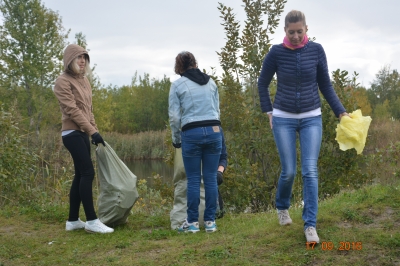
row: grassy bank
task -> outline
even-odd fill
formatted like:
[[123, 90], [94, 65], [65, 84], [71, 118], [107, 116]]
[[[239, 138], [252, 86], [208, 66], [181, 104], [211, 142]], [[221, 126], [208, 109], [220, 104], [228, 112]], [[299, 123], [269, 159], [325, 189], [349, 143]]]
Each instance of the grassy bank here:
[[197, 234], [180, 234], [169, 229], [168, 209], [152, 215], [137, 209], [141, 206], [135, 206], [127, 224], [116, 228], [114, 234], [104, 235], [89, 234], [84, 231], [68, 232], [64, 231], [68, 207], [47, 205], [4, 209], [0, 211], [0, 265], [161, 265], [400, 265], [400, 192], [400, 184], [366, 186], [356, 191], [345, 191], [320, 203], [318, 228], [321, 244], [307, 248], [302, 230], [301, 209], [292, 209], [291, 214], [294, 222], [291, 226], [283, 227], [279, 226], [275, 212], [252, 214], [228, 214], [217, 222], [219, 229], [215, 234], [207, 234], [203, 231]]

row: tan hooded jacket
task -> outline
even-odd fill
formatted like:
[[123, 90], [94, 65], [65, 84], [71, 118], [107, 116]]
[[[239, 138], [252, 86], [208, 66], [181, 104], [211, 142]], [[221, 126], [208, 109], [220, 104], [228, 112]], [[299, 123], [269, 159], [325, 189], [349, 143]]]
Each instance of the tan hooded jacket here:
[[91, 136], [98, 131], [93, 114], [92, 99], [92, 92], [90, 84], [85, 75], [77, 75], [68, 69], [68, 65], [77, 57], [82, 54], [89, 56], [87, 51], [81, 47], [75, 44], [69, 44], [65, 50], [63, 59], [64, 63], [64, 72], [56, 80], [54, 88], [54, 92], [59, 102], [60, 108], [62, 115], [62, 131], [67, 130], [81, 130]]

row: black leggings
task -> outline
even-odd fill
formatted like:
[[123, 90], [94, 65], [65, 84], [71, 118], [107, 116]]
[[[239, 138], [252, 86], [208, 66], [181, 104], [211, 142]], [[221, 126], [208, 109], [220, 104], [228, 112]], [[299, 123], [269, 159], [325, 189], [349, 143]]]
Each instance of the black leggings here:
[[94, 177], [94, 169], [90, 154], [90, 144], [88, 135], [86, 133], [79, 131], [75, 131], [62, 137], [63, 143], [70, 153], [73, 159], [75, 171], [75, 176], [70, 189], [70, 208], [68, 221], [74, 221], [78, 220], [79, 216], [80, 203], [82, 202], [87, 221], [93, 220], [97, 218], [94, 208], [92, 192], [92, 185]]

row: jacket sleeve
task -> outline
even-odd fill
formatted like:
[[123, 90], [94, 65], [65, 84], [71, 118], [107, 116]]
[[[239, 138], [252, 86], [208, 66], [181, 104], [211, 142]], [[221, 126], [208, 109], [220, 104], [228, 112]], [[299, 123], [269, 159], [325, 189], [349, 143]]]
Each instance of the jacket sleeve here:
[[[95, 121], [95, 120], [93, 112], [93, 103], [91, 107], [90, 119], [90, 123], [96, 130], [96, 132], [99, 132], [97, 125]], [[89, 80], [85, 77], [85, 81], [88, 85], [88, 86], [90, 89], [91, 90], [93, 89], [91, 88]]]
[[319, 89], [337, 117], [342, 113], [346, 111], [340, 100], [337, 95], [333, 87], [330, 79], [329, 74], [326, 55], [322, 46], [320, 46], [318, 56], [317, 77], [317, 81]]
[[180, 100], [176, 92], [176, 88], [174, 84], [174, 82], [171, 86], [169, 94], [169, 106], [168, 110], [169, 116], [169, 121], [171, 129], [172, 137], [172, 142], [176, 144], [182, 143], [181, 142], [181, 111]]
[[91, 109], [90, 120], [90, 124], [95, 128], [96, 132], [99, 132], [98, 128], [95, 122], [93, 111], [93, 105]]
[[258, 86], [260, 101], [262, 112], [269, 112], [273, 110], [271, 99], [270, 97], [269, 86], [272, 80], [272, 79], [276, 72], [276, 59], [274, 46], [273, 46], [266, 56], [263, 62], [263, 64], [258, 81]]
[[223, 166], [225, 170], [227, 167], [227, 150], [225, 142], [224, 134], [222, 129], [221, 127], [222, 144], [221, 154], [220, 157], [219, 162], [219, 166]]
[[218, 118], [220, 121], [220, 108], [219, 93], [218, 88], [215, 83], [214, 81], [213, 81], [216, 88], [216, 94], [215, 98], [216, 96], [217, 106]]
[[77, 103], [71, 89], [71, 83], [67, 80], [63, 78], [58, 78], [55, 84], [54, 92], [58, 100], [63, 111], [75, 124], [85, 132], [90, 135], [94, 134], [97, 130], [83, 114], [81, 110], [77, 105]]

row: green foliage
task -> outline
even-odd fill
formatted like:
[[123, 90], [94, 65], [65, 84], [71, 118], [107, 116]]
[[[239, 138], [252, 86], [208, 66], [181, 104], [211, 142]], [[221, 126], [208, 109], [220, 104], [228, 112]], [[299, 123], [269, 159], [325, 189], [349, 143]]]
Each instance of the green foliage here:
[[[342, 188], [350, 186], [354, 187], [358, 187], [365, 183], [369, 176], [361, 173], [359, 166], [365, 159], [362, 155], [357, 156], [355, 149], [345, 151], [341, 151], [336, 140], [336, 128], [339, 121], [335, 116], [326, 100], [322, 98], [322, 107], [323, 135], [319, 160], [319, 194], [321, 199], [328, 195], [339, 192]], [[333, 80], [333, 85], [337, 94], [345, 108], [349, 113], [357, 109], [357, 104], [356, 99], [353, 95], [359, 84], [357, 82], [357, 73], [354, 73], [352, 78], [348, 77], [348, 72], [344, 70], [338, 70], [332, 72]]]
[[[227, 199], [227, 203], [233, 205], [238, 212], [250, 206], [252, 211], [259, 211], [268, 208], [272, 203], [273, 193], [279, 168], [279, 160], [273, 140], [267, 117], [261, 113], [258, 96], [257, 81], [264, 57], [267, 53], [271, 45], [268, 35], [273, 33], [278, 24], [280, 15], [283, 11], [285, 1], [276, 0], [264, 1], [257, 1], [243, 0], [246, 17], [244, 28], [240, 35], [240, 24], [236, 19], [232, 9], [220, 3], [218, 8], [220, 11], [227, 42], [218, 54], [221, 66], [224, 72], [218, 85], [222, 92], [220, 107], [222, 125], [226, 134], [226, 141], [229, 158], [229, 166], [225, 175], [225, 185], [222, 192]], [[266, 28], [263, 16], [267, 16]]]
[[[139, 197], [132, 210], [135, 213], [144, 213], [148, 215], [165, 214], [169, 213], [171, 209], [171, 205], [173, 201], [173, 195], [171, 198], [171, 192], [165, 192], [168, 190], [174, 191], [172, 189], [160, 190], [154, 189], [156, 188], [151, 188], [147, 185], [147, 181], [143, 179], [139, 179], [137, 184], [137, 188], [139, 195]], [[156, 179], [160, 177], [155, 176]]]
[[48, 108], [48, 103], [56, 100], [51, 90], [52, 83], [62, 70], [62, 53], [65, 46], [68, 33], [64, 33], [64, 30], [60, 16], [55, 12], [42, 5], [40, 0], [4, 0], [0, 2], [0, 10], [3, 16], [3, 25], [0, 26], [0, 89], [5, 96], [11, 100], [17, 97], [20, 102], [24, 102], [25, 109], [23, 114], [29, 116], [29, 126], [34, 126], [36, 131], [39, 132], [41, 124], [47, 112], [55, 111]]
[[390, 101], [386, 100], [382, 103], [376, 104], [373, 110], [373, 117], [379, 119], [389, 119], [391, 116], [389, 106], [389, 102]]
[[26, 185], [37, 168], [37, 156], [26, 148], [24, 138], [18, 126], [18, 117], [15, 116], [15, 110], [12, 109], [8, 112], [1, 107], [0, 112], [0, 195], [4, 198], [0, 198], [0, 202], [7, 198], [5, 195], [11, 195], [18, 189]]
[[161, 130], [165, 129], [165, 123], [168, 119], [168, 97], [171, 84], [170, 80], [164, 76], [164, 78], [160, 80], [156, 79], [150, 79], [149, 74], [144, 74], [144, 77], [139, 76], [138, 78], [136, 73], [132, 80], [132, 84], [129, 86], [124, 86], [112, 89], [112, 100], [115, 105], [113, 109], [112, 121], [114, 125], [113, 130], [120, 133], [134, 133], [152, 130]]
[[369, 115], [369, 117], [372, 113], [372, 109], [370, 103], [368, 99], [368, 92], [366, 88], [364, 87], [357, 87], [352, 90], [354, 91], [353, 96], [354, 96], [357, 103], [357, 108], [361, 109], [363, 115]]
[[396, 70], [391, 70], [390, 65], [385, 65], [379, 71], [376, 75], [376, 79], [371, 83], [371, 87], [368, 93], [368, 97], [371, 105], [374, 110], [374, 114], [379, 117], [385, 117], [387, 118], [392, 117], [396, 119], [400, 119], [400, 113], [399, 109], [400, 105], [400, 73]]
[[111, 90], [107, 88], [100, 88], [97, 86], [92, 88], [92, 92], [93, 112], [95, 120], [100, 132], [113, 132], [114, 128], [113, 112], [117, 105], [113, 100], [113, 94]]
[[167, 147], [165, 143], [166, 138], [166, 134], [165, 130], [163, 131], [152, 131], [142, 132], [134, 134], [122, 134], [114, 132], [108, 133], [103, 134], [103, 138], [111, 145], [121, 159], [125, 160], [142, 159], [156, 159], [163, 158], [167, 153]]
[[75, 41], [76, 39], [75, 43], [83, 48], [88, 51], [90, 50], [88, 48], [87, 50], [87, 45], [86, 36], [81, 32], [75, 34]]

